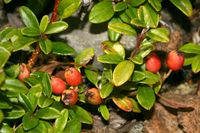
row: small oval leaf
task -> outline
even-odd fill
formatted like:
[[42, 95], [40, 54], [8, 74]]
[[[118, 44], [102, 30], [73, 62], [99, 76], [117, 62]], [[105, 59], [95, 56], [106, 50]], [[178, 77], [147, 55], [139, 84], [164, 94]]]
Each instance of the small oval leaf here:
[[127, 81], [128, 81], [132, 74], [134, 69], [134, 63], [130, 61], [126, 60], [121, 62], [115, 67], [115, 68], [113, 72], [113, 82], [115, 86], [119, 86], [123, 84]]
[[107, 106], [102, 104], [102, 105], [99, 106], [98, 110], [101, 114], [102, 116], [105, 120], [109, 120], [110, 114], [109, 115], [109, 111], [107, 107]]
[[47, 27], [45, 33], [46, 34], [52, 34], [61, 32], [67, 29], [68, 28], [68, 24], [66, 22], [62, 21], [55, 21], [57, 22], [50, 23]]
[[55, 132], [55, 133], [59, 133], [63, 132], [63, 131], [67, 124], [68, 118], [68, 110], [67, 109], [63, 109], [61, 112], [60, 118], [59, 116], [55, 121], [55, 130], [54, 128]]
[[42, 119], [48, 120], [52, 119], [56, 119], [56, 118], [60, 117], [61, 114], [60, 113], [57, 109], [50, 107], [45, 108], [39, 109], [37, 113], [36, 112], [36, 116]]

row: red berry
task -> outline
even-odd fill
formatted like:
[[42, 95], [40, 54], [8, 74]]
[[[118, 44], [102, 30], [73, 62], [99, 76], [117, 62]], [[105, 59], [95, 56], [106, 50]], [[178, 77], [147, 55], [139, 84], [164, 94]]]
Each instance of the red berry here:
[[18, 75], [18, 79], [22, 81], [26, 78], [29, 78], [30, 76], [30, 71], [26, 64], [25, 65], [24, 63], [20, 65], [20, 74]]
[[50, 84], [51, 82], [52, 91], [53, 93], [59, 95], [57, 94], [62, 94], [62, 93], [66, 88], [65, 82], [61, 79], [57, 77], [52, 77], [51, 80]]
[[101, 104], [103, 100], [102, 99], [100, 96], [100, 93], [98, 89], [96, 88], [90, 88], [92, 89], [88, 89], [86, 92], [86, 97], [88, 102], [93, 105], [97, 105]]
[[66, 89], [68, 90], [63, 91], [61, 99], [64, 103], [66, 105], [72, 106], [75, 105], [78, 100], [78, 94], [75, 90], [71, 89]]
[[65, 71], [65, 78], [67, 83], [71, 86], [78, 86], [82, 81], [82, 76], [80, 72], [75, 68], [71, 67], [68, 67]]
[[170, 51], [167, 56], [166, 63], [169, 69], [174, 70], [172, 71], [177, 71], [181, 69], [184, 63], [184, 55], [180, 53], [176, 53], [178, 52], [174, 50], [175, 51]]
[[158, 72], [161, 66], [161, 62], [159, 58], [156, 53], [152, 53], [147, 57], [146, 64], [146, 69], [151, 72], [155, 73]]

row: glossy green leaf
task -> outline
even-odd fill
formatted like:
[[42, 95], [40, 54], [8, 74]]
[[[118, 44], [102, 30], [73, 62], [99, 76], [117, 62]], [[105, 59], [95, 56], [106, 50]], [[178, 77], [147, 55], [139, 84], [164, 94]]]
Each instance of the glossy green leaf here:
[[21, 108], [13, 108], [12, 110], [8, 111], [4, 114], [6, 116], [3, 118], [8, 119], [17, 119], [22, 117], [23, 115], [24, 117], [25, 111], [25, 110]]
[[44, 33], [47, 27], [49, 22], [49, 18], [48, 15], [44, 15], [41, 20], [40, 23], [39, 28], [41, 33]]
[[82, 123], [88, 124], [92, 124], [93, 122], [93, 120], [91, 114], [81, 107], [76, 105], [75, 104], [72, 108], [75, 112], [77, 117], [80, 121]]
[[191, 65], [195, 57], [196, 56], [193, 56], [189, 57], [185, 57], [184, 62], [184, 66], [186, 66]]
[[102, 63], [113, 64], [117, 64], [121, 62], [122, 60], [123, 62], [123, 57], [122, 57], [118, 54], [106, 54], [99, 56], [97, 59], [98, 61]]
[[0, 128], [0, 133], [14, 133], [13, 127], [12, 129], [7, 123], [3, 123]]
[[119, 2], [113, 6], [113, 10], [116, 12], [122, 11], [126, 9], [127, 7], [127, 3], [123, 1], [121, 2]]
[[42, 79], [42, 84], [44, 91], [43, 89], [44, 94], [48, 97], [50, 97], [52, 93], [52, 89], [50, 83], [50, 77], [48, 73], [44, 73]]
[[24, 130], [29, 130], [35, 127], [39, 124], [39, 119], [38, 118], [33, 115], [35, 114], [27, 113], [26, 113], [23, 118], [22, 121]]
[[5, 42], [9, 40], [14, 36], [15, 36], [17, 31], [18, 31], [16, 28], [12, 27], [6, 27], [0, 31], [0, 38], [1, 42]]
[[94, 49], [92, 48], [87, 48], [85, 49], [74, 58], [76, 59], [74, 59], [76, 64], [82, 64], [82, 65], [86, 64], [93, 58], [94, 54]]
[[150, 38], [156, 41], [163, 42], [165, 42], [163, 43], [169, 42], [169, 35], [170, 33], [168, 29], [166, 28], [155, 28], [157, 29], [152, 29], [147, 32], [146, 35]]
[[6, 75], [12, 78], [16, 78], [18, 75], [20, 71], [20, 67], [19, 64], [15, 64], [13, 65], [12, 65], [5, 69], [5, 71]]
[[38, 101], [38, 105], [40, 108], [44, 108], [49, 106], [53, 103], [53, 99], [46, 96], [43, 96], [43, 95], [39, 97]]
[[36, 112], [36, 116], [40, 118], [41, 119], [49, 120], [52, 119], [56, 119], [60, 117], [61, 113], [56, 109], [51, 107], [49, 107], [45, 108], [39, 109], [37, 113]]
[[112, 17], [114, 14], [112, 3], [112, 1], [108, 1], [104, 0], [105, 1], [102, 1], [96, 4], [95, 5], [92, 9], [89, 15], [89, 21], [93, 23], [101, 23], [107, 21], [112, 18]]
[[118, 43], [115, 43], [112, 47], [124, 60], [125, 57], [125, 48], [121, 45], [123, 44], [121, 44], [117, 42]]
[[59, 133], [63, 132], [63, 131], [65, 128], [67, 124], [68, 118], [68, 110], [67, 109], [63, 109], [61, 112], [60, 118], [59, 116], [55, 121], [55, 128], [54, 129], [55, 133]]
[[31, 133], [53, 133], [53, 129], [51, 124], [49, 122], [40, 120], [38, 125], [34, 128], [28, 131]]
[[64, 128], [64, 133], [80, 133], [81, 131], [81, 123], [79, 119], [75, 117], [75, 118], [72, 119], [68, 121], [65, 130]]
[[101, 80], [102, 84], [108, 83], [106, 82], [109, 82], [107, 81], [112, 82], [112, 65], [106, 64], [104, 64], [104, 68], [102, 74], [102, 79], [101, 77], [102, 82]]
[[89, 81], [95, 85], [97, 88], [98, 84], [98, 79], [99, 75], [98, 71], [96, 71], [89, 69], [85, 69], [85, 75]]
[[2, 122], [4, 118], [4, 115], [1, 109], [0, 112], [0, 124]]
[[40, 33], [39, 29], [38, 29], [34, 27], [24, 27], [26, 28], [22, 28], [21, 31], [23, 35], [31, 37], [36, 37], [40, 35]]
[[108, 82], [104, 84], [102, 84], [102, 88], [100, 90], [100, 96], [103, 98], [105, 98], [109, 96], [113, 90], [113, 86], [112, 83]]
[[0, 46], [0, 60], [1, 58], [0, 63], [0, 68], [3, 68], [6, 63], [8, 60], [11, 54], [8, 50], [3, 47]]
[[64, 42], [54, 42], [53, 40], [52, 45], [52, 52], [53, 54], [62, 55], [75, 55], [76, 53], [76, 51], [70, 46], [68, 44]]
[[5, 72], [1, 69], [0, 70], [0, 86], [4, 81], [6, 76]]
[[110, 114], [109, 115], [109, 111], [107, 107], [107, 106], [102, 104], [102, 105], [99, 106], [98, 110], [101, 114], [102, 116], [105, 120], [109, 120]]
[[19, 99], [20, 103], [24, 106], [27, 111], [31, 112], [35, 111], [33, 109], [33, 107], [31, 103], [30, 100], [25, 94], [21, 93], [19, 95]]
[[8, 100], [8, 96], [7, 98], [4, 94], [0, 94], [1, 99], [0, 100], [0, 109], [12, 109], [13, 107], [9, 99]]
[[160, 11], [162, 7], [161, 2], [163, 0], [148, 0], [148, 1], [153, 8], [157, 11]]
[[17, 79], [9, 78], [7, 78], [4, 82], [4, 83], [2, 87], [3, 90], [6, 90], [16, 93], [16, 97], [19, 93], [25, 93], [29, 90], [28, 89], [22, 82]]
[[60, 18], [64, 19], [70, 16], [77, 11], [82, 1], [80, 0], [62, 0], [59, 4], [58, 10], [59, 16]]
[[131, 5], [136, 7], [137, 6], [138, 6], [145, 2], [145, 0], [128, 0], [126, 1], [130, 2]]
[[134, 69], [134, 65], [135, 66], [133, 62], [126, 60], [121, 62], [115, 67], [115, 68], [113, 72], [113, 82], [115, 86], [119, 86], [123, 84], [127, 81], [128, 81], [132, 74]]
[[192, 5], [190, 1], [191, 0], [170, 0], [170, 2], [174, 4], [178, 9], [182, 11], [185, 15], [190, 16], [192, 15]]
[[138, 27], [146, 27], [146, 26], [145, 22], [137, 18], [133, 18], [133, 20], [132, 18], [130, 23]]
[[[110, 29], [108, 29], [108, 34], [109, 40], [110, 40], [115, 42], [116, 41], [120, 38], [121, 34], [114, 31]], [[110, 22], [109, 23], [121, 22], [122, 21], [118, 18], [112, 18]]]
[[152, 84], [150, 85], [157, 83], [159, 80], [159, 76], [158, 75], [148, 71], [144, 71], [145, 77], [146, 78], [141, 81], [139, 81], [140, 83], [147, 84]]
[[139, 71], [134, 71], [133, 75], [132, 80], [136, 82], [139, 81], [143, 80], [145, 78], [145, 74], [143, 72]]
[[136, 83], [135, 83], [130, 80], [131, 81], [128, 81], [122, 85], [118, 87], [115, 87], [116, 90], [123, 91], [134, 91], [138, 88], [136, 88]]
[[4, 3], [7, 4], [11, 2], [13, 0], [4, 0]]
[[198, 73], [200, 70], [200, 55], [199, 55], [195, 56], [195, 57], [192, 63], [192, 70], [194, 73]]
[[130, 98], [131, 101], [133, 106], [132, 111], [137, 113], [141, 113], [141, 110], [139, 106], [138, 101], [137, 103], [134, 99]]
[[39, 24], [37, 19], [35, 15], [28, 7], [22, 6], [19, 8], [20, 15], [24, 23], [27, 27], [33, 27], [37, 29], [39, 28]]
[[137, 34], [134, 28], [129, 25], [124, 23], [117, 22], [115, 23], [109, 23], [108, 28], [114, 31], [122, 34], [131, 35], [135, 36]]
[[136, 97], [140, 105], [144, 108], [148, 110], [150, 110], [154, 104], [155, 102], [155, 95], [153, 89], [147, 86], [140, 86], [137, 91], [137, 93]]
[[43, 52], [43, 53], [48, 54], [51, 52], [52, 48], [52, 44], [51, 40], [47, 39], [43, 40], [43, 39], [39, 41], [39, 45], [41, 49]]
[[130, 98], [126, 96], [120, 95], [121, 96], [113, 97], [112, 98], [113, 102], [121, 109], [124, 111], [129, 112], [131, 112], [133, 108], [133, 105]]
[[179, 50], [185, 53], [199, 54], [200, 54], [200, 45], [193, 43], [188, 43], [184, 45], [179, 49]]
[[46, 34], [52, 34], [61, 32], [67, 29], [68, 28], [68, 24], [66, 22], [62, 21], [55, 21], [57, 22], [50, 23], [47, 27], [45, 33]]

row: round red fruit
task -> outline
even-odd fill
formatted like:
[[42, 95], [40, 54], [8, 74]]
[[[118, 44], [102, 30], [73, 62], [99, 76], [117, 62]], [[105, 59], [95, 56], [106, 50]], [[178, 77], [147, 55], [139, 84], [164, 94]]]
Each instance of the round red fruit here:
[[177, 71], [181, 69], [184, 63], [184, 55], [180, 53], [178, 53], [178, 52], [174, 50], [175, 51], [170, 51], [167, 56], [166, 63], [169, 69], [174, 70], [172, 71]]
[[151, 72], [155, 73], [159, 71], [161, 67], [161, 62], [159, 58], [156, 53], [152, 53], [147, 57], [146, 64], [146, 69]]
[[78, 86], [82, 81], [82, 75], [81, 74], [76, 68], [72, 67], [68, 67], [65, 71], [65, 78], [67, 83], [71, 86]]
[[62, 94], [62, 93], [66, 88], [65, 82], [61, 79], [57, 77], [52, 77], [51, 80], [50, 84], [51, 82], [52, 91], [53, 93], [58, 95], [61, 94]]
[[66, 89], [68, 90], [63, 91], [61, 99], [64, 103], [65, 105], [72, 106], [76, 104], [78, 100], [78, 94], [75, 90], [71, 89]]
[[24, 63], [20, 65], [20, 74], [18, 75], [18, 79], [22, 81], [26, 78], [29, 78], [30, 76], [30, 71], [26, 64], [25, 65]]
[[86, 92], [86, 96], [88, 103], [92, 104], [93, 105], [97, 105], [101, 104], [103, 100], [102, 99], [100, 96], [100, 93], [98, 89], [96, 88], [90, 88], [92, 89], [88, 89]]

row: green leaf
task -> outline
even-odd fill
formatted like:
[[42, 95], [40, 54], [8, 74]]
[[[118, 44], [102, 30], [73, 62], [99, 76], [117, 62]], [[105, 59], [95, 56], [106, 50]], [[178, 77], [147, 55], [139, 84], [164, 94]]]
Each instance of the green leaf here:
[[53, 99], [46, 96], [43, 96], [43, 95], [39, 97], [38, 101], [38, 105], [40, 108], [44, 108], [49, 106], [53, 103]]
[[48, 15], [44, 15], [41, 20], [40, 23], [39, 28], [41, 33], [44, 33], [47, 27], [49, 22], [49, 18]]
[[131, 61], [132, 61], [136, 64], [140, 65], [143, 64], [143, 57], [142, 59], [141, 55], [138, 54], [132, 58], [131, 57]]
[[45, 54], [49, 54], [51, 52], [52, 48], [52, 44], [51, 40], [47, 39], [43, 40], [43, 39], [39, 41], [39, 45], [41, 49], [44, 53]]
[[156, 41], [165, 42], [163, 43], [169, 42], [169, 35], [170, 33], [168, 29], [166, 28], [155, 28], [157, 29], [152, 29], [147, 32], [146, 35], [150, 38]]
[[59, 4], [58, 10], [59, 16], [61, 19], [64, 19], [70, 16], [75, 12], [77, 11], [82, 1], [80, 0], [62, 0]]
[[89, 81], [95, 85], [97, 88], [98, 84], [98, 79], [99, 75], [98, 71], [96, 71], [89, 69], [85, 69], [85, 74]]
[[124, 23], [117, 22], [113, 23], [115, 22], [111, 23], [109, 23], [108, 27], [109, 29], [121, 34], [130, 35], [136, 36], [135, 35], [137, 34], [135, 30], [136, 29], [132, 29], [134, 28], [129, 25]]
[[199, 55], [195, 56], [195, 57], [192, 63], [192, 70], [194, 73], [198, 73], [200, 70], [200, 55]]
[[66, 22], [62, 21], [55, 21], [57, 22], [50, 23], [47, 27], [45, 33], [46, 34], [52, 34], [61, 32], [67, 29], [68, 28], [68, 24]]
[[113, 82], [115, 86], [119, 86], [123, 84], [127, 81], [128, 81], [132, 74], [134, 69], [134, 63], [130, 61], [126, 60], [121, 62], [115, 67], [115, 68], [113, 72]]
[[89, 15], [89, 21], [93, 23], [101, 23], [107, 21], [112, 18], [112, 17], [114, 14], [112, 3], [112, 1], [108, 1], [104, 0], [105, 1], [102, 1], [96, 4], [95, 5], [92, 9]]
[[112, 83], [108, 82], [104, 84], [102, 84], [102, 88], [100, 90], [100, 96], [103, 98], [105, 98], [109, 96], [112, 92], [113, 91], [113, 87]]
[[116, 12], [122, 11], [126, 9], [127, 7], [127, 6], [126, 2], [122, 1], [123, 2], [118, 2], [118, 3], [114, 5], [113, 10]]
[[0, 100], [0, 109], [12, 109], [13, 107], [10, 101], [7, 96], [6, 96], [2, 94], [0, 94], [1, 99]]
[[0, 68], [3, 68], [6, 63], [8, 60], [11, 54], [8, 50], [3, 47], [0, 46], [0, 60], [1, 58], [0, 63]]
[[[118, 40], [120, 38], [121, 34], [109, 29], [108, 30], [108, 34], [109, 40], [114, 41], [114, 42]], [[122, 21], [118, 18], [112, 18], [110, 22], [109, 23], [121, 22]]]
[[145, 84], [150, 85], [154, 84], [158, 82], [160, 77], [159, 76], [159, 75], [153, 73], [148, 71], [144, 71], [145, 77], [146, 78], [141, 81], [138, 82], [141, 83]]
[[72, 119], [68, 121], [65, 130], [64, 128], [64, 133], [80, 133], [81, 131], [81, 123], [79, 119], [75, 117], [75, 118]]
[[23, 115], [24, 117], [25, 111], [23, 108], [14, 108], [10, 111], [7, 111], [4, 115], [6, 116], [3, 118], [11, 120], [12, 119], [17, 119], [22, 117]]
[[4, 3], [7, 4], [11, 2], [13, 0], [4, 0]]
[[191, 65], [195, 57], [196, 56], [193, 56], [189, 57], [185, 57], [184, 62], [184, 66], [186, 66]]
[[34, 128], [30, 130], [30, 133], [53, 133], [53, 129], [50, 123], [49, 122], [40, 120], [38, 125]]
[[134, 71], [132, 79], [135, 83], [136, 82], [143, 80], [145, 77], [145, 73], [144, 73], [140, 71]]
[[66, 126], [68, 122], [67, 123], [68, 119], [68, 110], [67, 109], [63, 109], [61, 112], [60, 118], [59, 116], [55, 121], [55, 129], [54, 127], [55, 133], [59, 133], [63, 132], [63, 131]]
[[75, 112], [77, 117], [80, 121], [82, 123], [88, 124], [92, 124], [93, 122], [93, 120], [91, 114], [81, 107], [76, 105], [72, 106], [72, 108]]
[[115, 50], [116, 54], [117, 52], [121, 57], [122, 55], [123, 60], [125, 57], [125, 48], [122, 46], [123, 45], [118, 42], [116, 43], [111, 47]]
[[16, 28], [12, 27], [6, 27], [0, 31], [0, 38], [1, 42], [6, 42], [12, 38], [12, 37], [16, 35], [16, 33], [18, 30]]
[[134, 99], [130, 98], [130, 99], [132, 103], [133, 107], [132, 111], [137, 113], [141, 113], [141, 110], [139, 106], [138, 101], [137, 103]]
[[12, 129], [7, 123], [3, 123], [0, 128], [0, 133], [14, 133], [13, 127]]
[[192, 5], [190, 1], [191, 0], [170, 0], [170, 2], [174, 4], [178, 9], [182, 11], [185, 15], [190, 16], [192, 15]]
[[0, 85], [4, 82], [6, 75], [3, 71], [4, 70], [0, 69]]
[[50, 83], [50, 77], [48, 73], [44, 73], [42, 79], [42, 84], [44, 91], [43, 89], [44, 94], [48, 97], [50, 97], [52, 93], [52, 89]]
[[24, 107], [25, 107], [27, 111], [31, 112], [35, 111], [33, 109], [33, 107], [31, 103], [30, 100], [25, 94], [21, 93], [19, 95], [19, 100], [22, 105], [24, 105]]
[[76, 51], [70, 46], [66, 43], [64, 42], [52, 42], [52, 52], [53, 54], [62, 55], [75, 55], [76, 53]]
[[37, 113], [36, 112], [36, 116], [40, 118], [41, 119], [50, 120], [51, 119], [55, 119], [59, 118], [61, 114], [60, 113], [57, 109], [50, 107], [45, 108], [39, 109]]
[[140, 5], [146, 1], [144, 0], [126, 0], [131, 2], [130, 3], [130, 4], [135, 7], [139, 6]]
[[123, 62], [123, 57], [122, 57], [118, 54], [106, 54], [99, 56], [97, 59], [98, 61], [102, 63], [113, 64], [117, 64], [121, 62], [122, 60]]
[[109, 120], [110, 114], [109, 115], [109, 111], [107, 107], [107, 106], [102, 104], [102, 105], [99, 106], [98, 110], [101, 114], [102, 116], [105, 120]]
[[27, 113], [26, 113], [23, 118], [22, 121], [24, 130], [29, 130], [37, 126], [39, 122], [39, 119], [38, 118], [33, 115], [35, 114]]
[[155, 102], [155, 95], [153, 89], [149, 87], [145, 86], [140, 86], [137, 91], [137, 93], [136, 97], [140, 105], [144, 108], [148, 110], [150, 110], [154, 104]]
[[12, 92], [16, 93], [16, 97], [19, 93], [25, 93], [29, 90], [28, 89], [22, 82], [17, 79], [9, 78], [7, 78], [4, 82], [4, 83], [1, 89], [10, 91], [11, 92]]
[[185, 53], [199, 54], [200, 54], [200, 45], [193, 43], [188, 43], [184, 45], [179, 49], [179, 50]]
[[6, 75], [12, 78], [16, 78], [18, 75], [20, 71], [20, 67], [19, 64], [15, 64], [13, 65], [12, 65], [5, 69], [5, 71]]
[[148, 0], [148, 1], [153, 8], [157, 11], [160, 11], [162, 7], [161, 2], [163, 0]]
[[4, 118], [4, 115], [1, 109], [0, 112], [0, 124], [2, 122]]
[[22, 5], [19, 9], [20, 14], [22, 19], [24, 23], [27, 27], [33, 27], [37, 29], [39, 29], [39, 24], [37, 19], [35, 15], [28, 7], [23, 6]]
[[85, 49], [74, 58], [76, 59], [74, 59], [76, 64], [86, 65], [84, 64], [86, 64], [93, 58], [94, 54], [94, 49], [92, 48], [87, 48]]
[[22, 28], [21, 31], [23, 35], [31, 37], [36, 37], [40, 35], [40, 33], [39, 29], [38, 29], [34, 27], [24, 27], [26, 28]]

